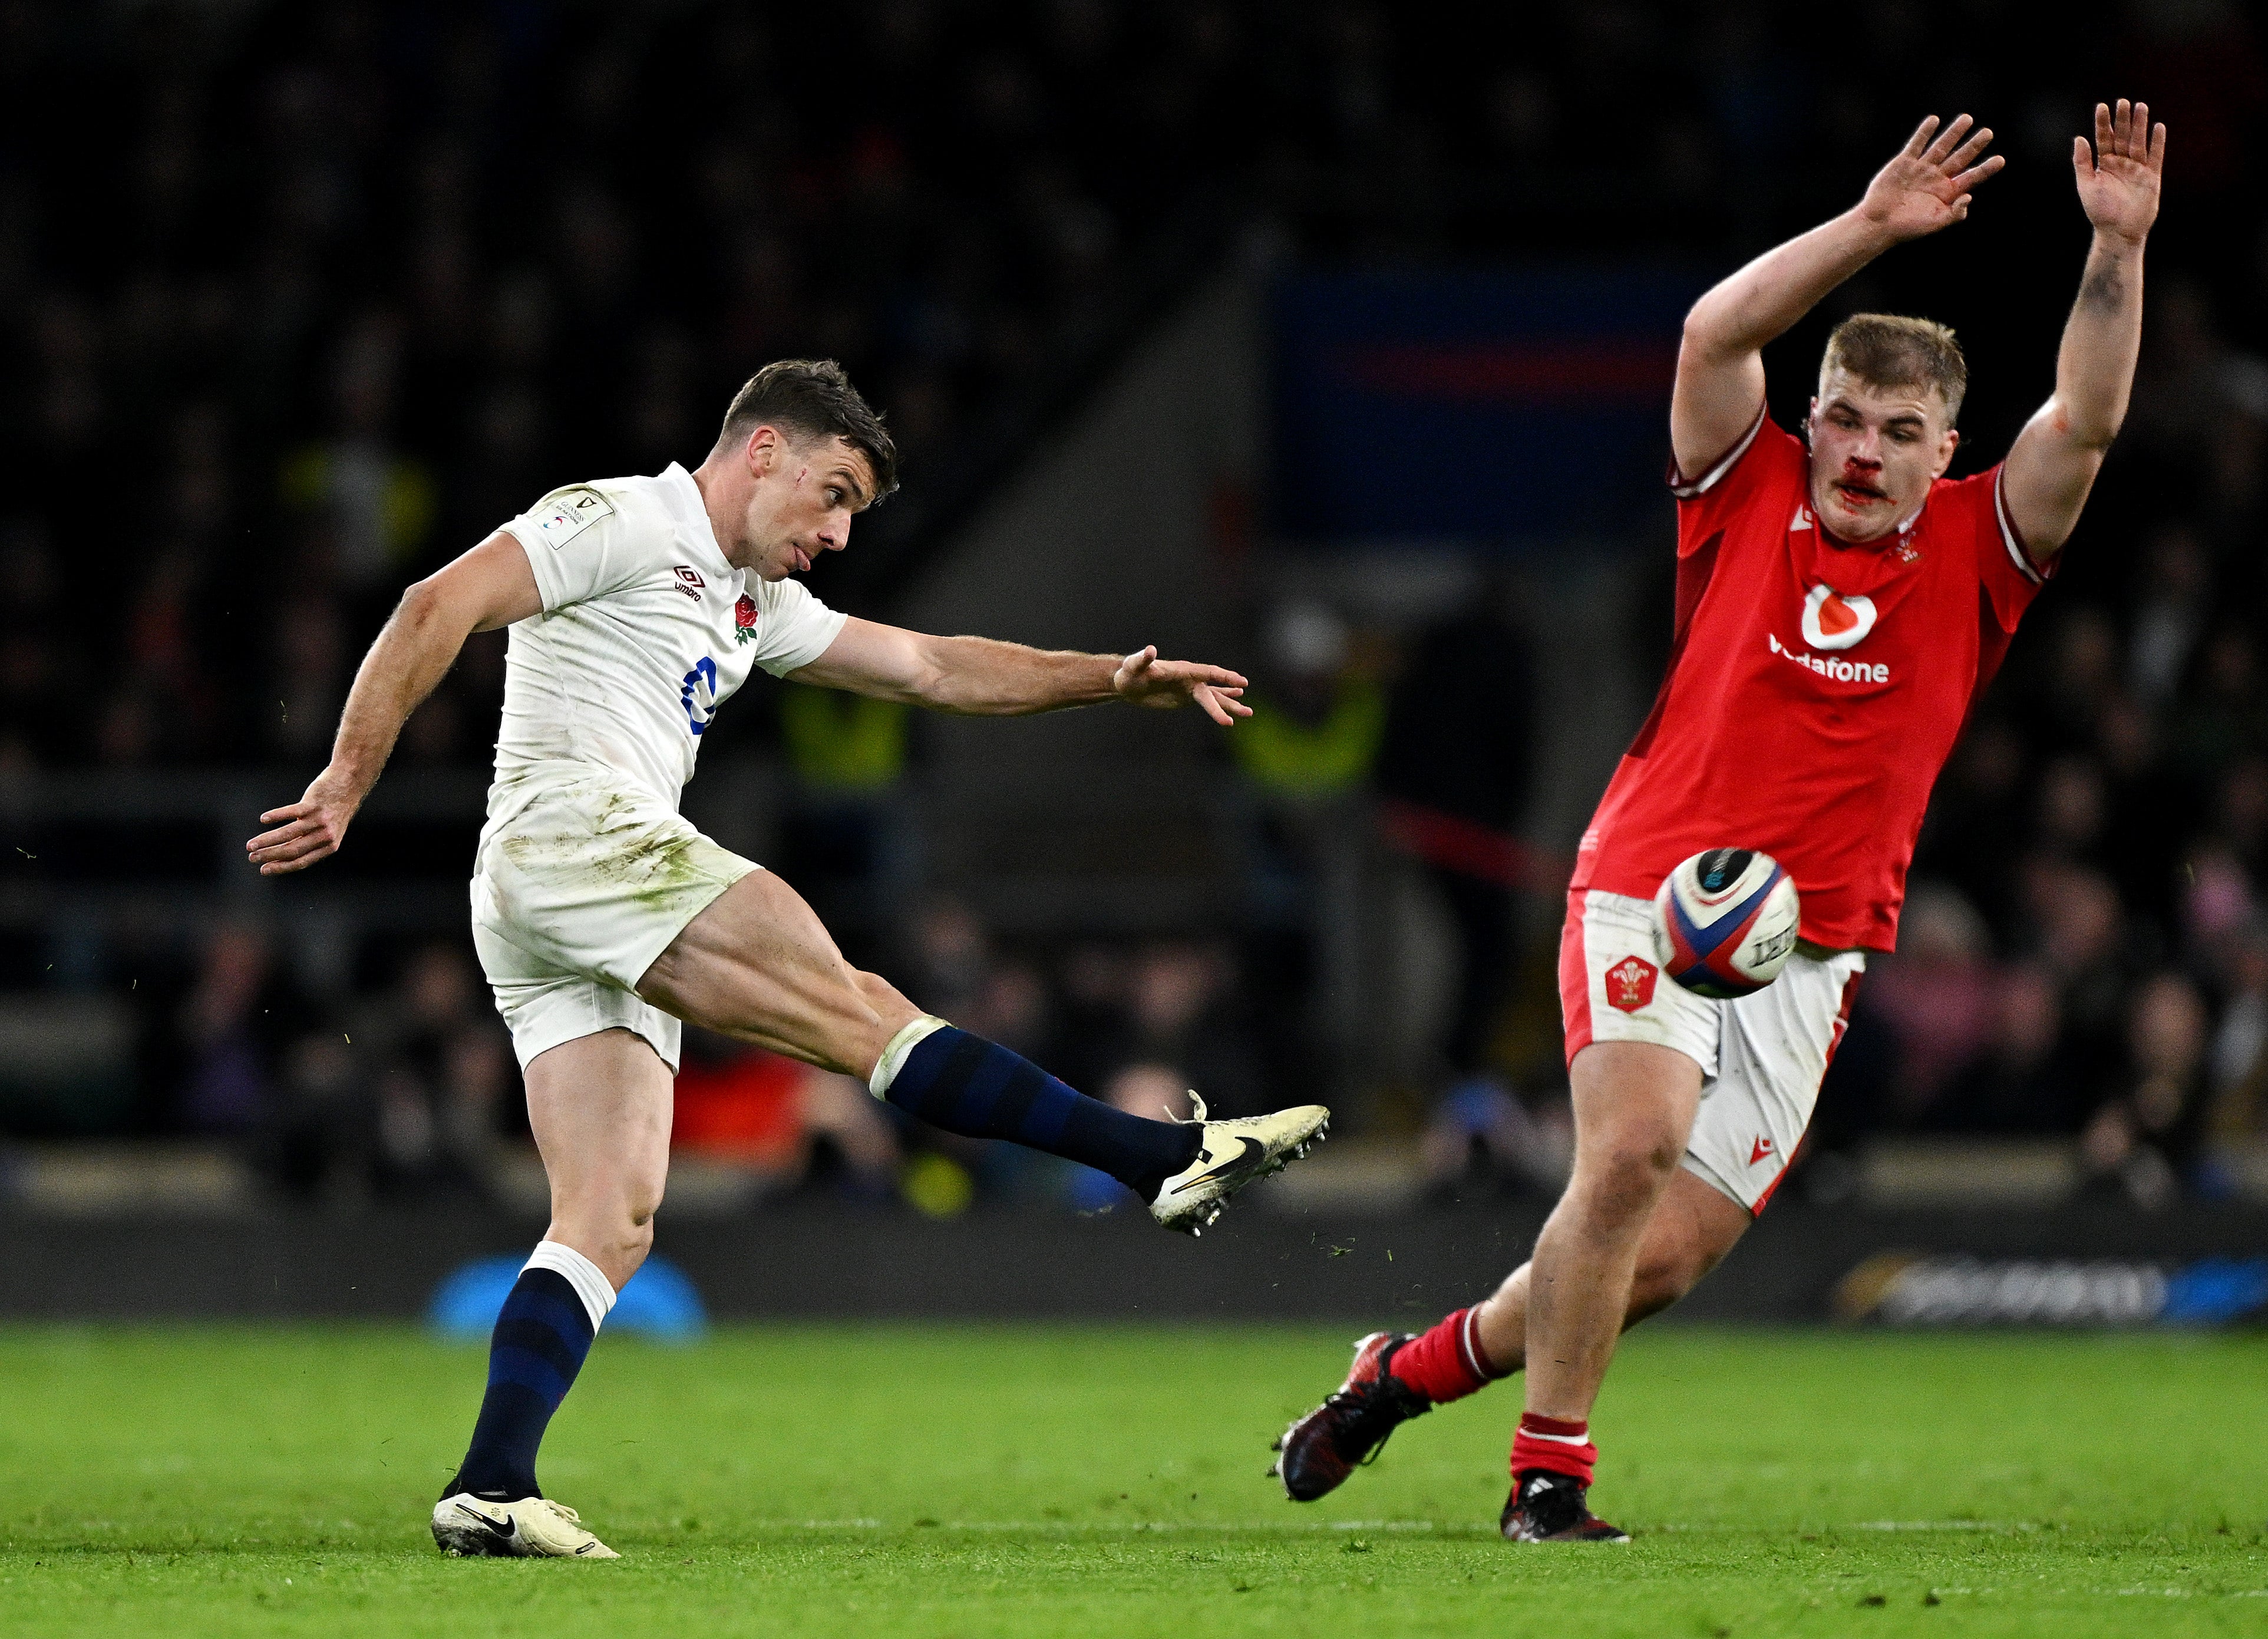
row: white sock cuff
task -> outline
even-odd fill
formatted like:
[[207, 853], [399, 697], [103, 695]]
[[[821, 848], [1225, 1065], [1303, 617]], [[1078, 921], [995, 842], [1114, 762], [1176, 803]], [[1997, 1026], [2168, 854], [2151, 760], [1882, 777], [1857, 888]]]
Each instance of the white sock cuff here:
[[885, 1048], [869, 1080], [870, 1092], [878, 1098], [885, 1097], [908, 1055], [921, 1042], [938, 1030], [949, 1027], [949, 1022], [933, 1015], [922, 1015], [908, 1023], [897, 1032]]
[[549, 1239], [540, 1240], [522, 1270], [542, 1267], [560, 1274], [572, 1287], [587, 1313], [594, 1335], [615, 1304], [617, 1296], [610, 1281], [593, 1262], [571, 1246]]

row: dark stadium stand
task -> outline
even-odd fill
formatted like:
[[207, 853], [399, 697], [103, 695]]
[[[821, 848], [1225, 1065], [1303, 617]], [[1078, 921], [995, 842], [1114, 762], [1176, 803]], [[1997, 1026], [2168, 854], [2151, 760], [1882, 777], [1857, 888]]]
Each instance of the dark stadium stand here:
[[[2263, 34], [2240, 8], [2080, 4], [2043, 38], [2021, 7], [1887, 6], [1872, 13], [1865, 85], [1816, 60], [1793, 5], [1614, 4], [1516, 7], [1447, 34], [1381, 4], [862, 1], [798, 16], [790, 51], [775, 7], [423, 3], [0, 6], [0, 1129], [23, 1141], [197, 1139], [261, 1191], [335, 1202], [496, 1196], [492, 1156], [512, 1138], [517, 1082], [461, 941], [462, 887], [502, 661], [486, 638], [416, 717], [350, 850], [302, 899], [262, 892], [236, 853], [253, 817], [319, 766], [352, 665], [399, 589], [561, 481], [697, 456], [731, 388], [770, 357], [837, 356], [885, 410], [905, 450], [906, 487], [814, 581], [822, 596], [886, 618], [922, 578], [948, 570], [956, 533], [1181, 299], [1257, 239], [1285, 265], [1403, 269], [1523, 263], [1718, 271], [1846, 200], [1921, 111], [1974, 106], [2012, 159], [1969, 226], [1879, 264], [1771, 352], [1774, 408], [1792, 425], [1825, 325], [1859, 307], [1928, 312], [1960, 329], [1974, 369], [1967, 447], [1993, 460], [2040, 398], [2083, 242], [2064, 156], [2113, 67], [2178, 128], [2133, 412], [2084, 525], [1942, 784], [1918, 860], [1904, 952], [1878, 965], [1822, 1103], [1808, 1185], [1825, 1199], [1874, 1189], [1939, 1145], [2045, 1143], [2052, 1193], [2154, 1205], [2268, 1192], [2268, 205], [2239, 157], [2268, 136]], [[895, 952], [908, 972], [1094, 1082], [1160, 1061], [1254, 1090], [1298, 1072], [1275, 1021], [1304, 1004], [1318, 956], [1229, 919], [1144, 944], [1069, 925], [1002, 936], [940, 903]], [[1551, 1059], [1498, 1046], [1491, 1067], [1534, 1121], [1435, 1130], [1440, 1187], [1529, 1189], [1550, 1168]], [[891, 1188], [901, 1143], [853, 1106], [782, 1163], [854, 1199]], [[880, 874], [895, 815], [842, 803], [798, 843], [825, 873]], [[1645, 683], [1668, 636], [1667, 504], [1611, 665]], [[1371, 1126], [1412, 1191], [1432, 1084], [1378, 1092]], [[792, 782], [792, 740], [754, 702], [713, 760]], [[1344, 676], [1391, 681], [1414, 633], [1354, 631]], [[981, 1195], [1062, 1197], [1066, 1186], [954, 1151]], [[1548, 970], [1517, 974], [1501, 1035], [1550, 1002]], [[1497, 1172], [1462, 1171], [1467, 1140], [1496, 1134]], [[1221, 761], [1223, 812], [1265, 783]], [[1237, 617], [1258, 633], [1270, 596], [1256, 579]]]

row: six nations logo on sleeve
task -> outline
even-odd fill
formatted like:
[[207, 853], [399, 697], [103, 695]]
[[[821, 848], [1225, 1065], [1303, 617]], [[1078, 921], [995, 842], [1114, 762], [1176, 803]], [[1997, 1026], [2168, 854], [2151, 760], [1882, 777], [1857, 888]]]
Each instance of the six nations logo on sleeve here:
[[534, 515], [534, 530], [555, 550], [570, 542], [591, 524], [611, 513], [614, 508], [596, 490], [578, 487], [563, 491], [545, 501]]

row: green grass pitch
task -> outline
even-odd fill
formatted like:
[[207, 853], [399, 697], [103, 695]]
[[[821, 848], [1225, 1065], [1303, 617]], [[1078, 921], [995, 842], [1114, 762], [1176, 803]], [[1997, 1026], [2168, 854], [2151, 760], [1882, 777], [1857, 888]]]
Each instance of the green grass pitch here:
[[2268, 1338], [1932, 1337], [1658, 1329], [1630, 1339], [1600, 1409], [1602, 1509], [1640, 1534], [1627, 1548], [1510, 1548], [1493, 1539], [1513, 1384], [1442, 1410], [1401, 1430], [1381, 1462], [1321, 1506], [1294, 1508], [1262, 1475], [1271, 1436], [1337, 1378], [1350, 1328], [872, 1327], [735, 1328], [681, 1350], [604, 1338], [547, 1445], [544, 1480], [627, 1556], [618, 1563], [445, 1561], [431, 1550], [423, 1517], [467, 1431], [483, 1375], [482, 1353], [393, 1328], [0, 1328], [0, 1633], [14, 1635], [2200, 1635], [2268, 1633]]

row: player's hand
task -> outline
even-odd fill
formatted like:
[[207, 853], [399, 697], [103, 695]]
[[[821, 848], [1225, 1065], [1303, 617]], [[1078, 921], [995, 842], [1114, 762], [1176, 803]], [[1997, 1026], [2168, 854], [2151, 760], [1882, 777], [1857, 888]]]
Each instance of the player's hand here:
[[1125, 657], [1113, 675], [1112, 686], [1119, 698], [1134, 705], [1169, 710], [1193, 700], [1222, 727], [1232, 726], [1236, 718], [1251, 716], [1253, 711], [1241, 700], [1248, 681], [1240, 674], [1218, 667], [1196, 663], [1160, 661], [1154, 645]]
[[2095, 108], [2093, 148], [2084, 136], [2074, 138], [2073, 162], [2080, 202], [2095, 230], [2139, 244], [2153, 224], [2158, 210], [2167, 132], [2164, 123], [2150, 126], [2147, 104], [2120, 99], [2114, 108], [2099, 103]]
[[1964, 113], [1940, 131], [1937, 116], [1926, 117], [1904, 149], [1871, 181], [1859, 209], [1863, 216], [1899, 240], [1918, 238], [1938, 231], [1967, 217], [1973, 188], [1999, 171], [2006, 162], [2000, 155], [1979, 159], [1994, 135], [1987, 127], [1970, 131], [1973, 121]]
[[265, 876], [297, 872], [336, 852], [362, 799], [350, 780], [328, 769], [311, 784], [300, 801], [262, 813], [261, 822], [273, 827], [247, 842], [247, 857]]

